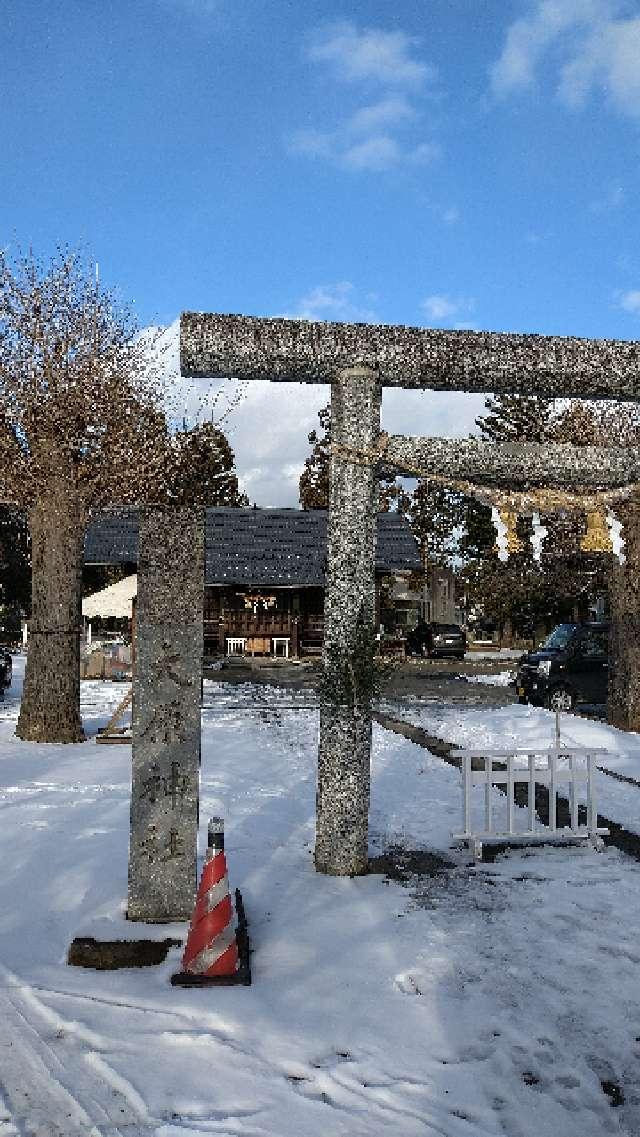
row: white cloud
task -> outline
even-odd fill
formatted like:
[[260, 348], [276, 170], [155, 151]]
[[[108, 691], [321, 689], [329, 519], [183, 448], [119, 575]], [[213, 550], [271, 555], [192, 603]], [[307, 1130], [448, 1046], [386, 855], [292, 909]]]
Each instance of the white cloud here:
[[438, 144], [423, 142], [407, 152], [406, 156], [408, 161], [414, 165], [425, 165], [430, 163], [440, 156], [441, 150]]
[[349, 122], [342, 129], [333, 133], [310, 130], [296, 132], [289, 141], [290, 151], [312, 158], [330, 159], [340, 166], [357, 171], [369, 170], [382, 171], [402, 164], [415, 165], [425, 165], [435, 160], [440, 154], [440, 148], [434, 143], [420, 143], [414, 146], [403, 145], [391, 133], [371, 134], [364, 138], [353, 140]]
[[515, 21], [508, 29], [503, 51], [491, 70], [492, 86], [497, 94], [504, 95], [531, 87], [537, 81], [544, 59], [549, 56], [557, 72], [554, 85], [560, 98], [569, 106], [579, 109], [594, 90], [602, 92], [617, 110], [633, 116], [640, 115], [640, 15], [628, 15], [628, 6], [618, 0], [539, 0], [530, 14]]
[[605, 92], [612, 103], [622, 112], [632, 116], [640, 116], [640, 16], [633, 19], [624, 19], [597, 26], [580, 47], [577, 53], [562, 68], [559, 90], [561, 95], [570, 106], [581, 107], [593, 89], [598, 88]]
[[374, 135], [361, 142], [355, 144], [343, 152], [341, 159], [345, 165], [357, 170], [385, 170], [398, 163], [400, 159], [401, 151], [397, 141], [388, 135]]
[[450, 300], [447, 296], [434, 294], [428, 297], [423, 301], [422, 306], [429, 317], [436, 320], [444, 319], [456, 314], [458, 310], [458, 304]]
[[618, 295], [618, 303], [620, 308], [629, 313], [636, 315], [640, 315], [640, 290], [630, 290]]
[[[460, 297], [454, 298], [444, 294], [432, 294], [424, 299], [421, 305], [428, 318], [437, 322], [449, 321], [455, 316], [460, 316], [473, 311], [475, 307], [474, 299]], [[470, 326], [467, 322], [456, 324], [456, 326], [461, 328]]]
[[366, 105], [358, 110], [349, 120], [347, 126], [348, 130], [354, 134], [365, 133], [395, 126], [404, 121], [410, 121], [416, 118], [417, 112], [404, 95], [391, 95], [372, 104]]
[[[433, 70], [413, 54], [417, 42], [401, 31], [388, 32], [381, 29], [358, 29], [353, 22], [343, 22], [318, 31], [307, 53], [311, 61], [329, 68], [336, 81], [370, 94], [369, 100], [347, 113], [330, 129], [307, 129], [293, 133], [288, 145], [291, 152], [318, 159], [328, 159], [345, 169], [381, 171], [402, 165], [420, 165], [432, 161], [439, 151], [432, 142], [415, 136], [421, 117], [417, 101], [427, 81], [433, 77]], [[371, 88], [376, 88], [377, 98], [371, 99]]]
[[389, 433], [417, 436], [466, 437], [470, 432], [477, 433], [475, 418], [483, 413], [485, 395], [446, 391], [421, 391], [394, 388], [383, 388], [382, 411], [382, 428]]
[[[373, 322], [376, 318], [375, 312], [369, 307], [361, 304], [354, 286], [350, 281], [342, 281], [333, 284], [316, 286], [296, 303], [292, 312], [287, 314], [288, 318], [315, 320], [335, 320], [349, 322]], [[372, 299], [368, 296], [364, 298], [367, 303]]]
[[534, 83], [537, 67], [545, 51], [566, 31], [598, 17], [603, 6], [598, 0], [541, 0], [532, 14], [518, 19], [509, 27], [501, 56], [491, 69], [492, 84], [497, 93], [506, 93], [516, 89], [530, 86]]
[[367, 80], [393, 87], [419, 87], [432, 73], [431, 68], [411, 54], [417, 41], [401, 31], [386, 31], [379, 29], [364, 29], [360, 32], [352, 22], [346, 21], [326, 27], [317, 32], [308, 55], [312, 60], [330, 63], [340, 79], [351, 82]]

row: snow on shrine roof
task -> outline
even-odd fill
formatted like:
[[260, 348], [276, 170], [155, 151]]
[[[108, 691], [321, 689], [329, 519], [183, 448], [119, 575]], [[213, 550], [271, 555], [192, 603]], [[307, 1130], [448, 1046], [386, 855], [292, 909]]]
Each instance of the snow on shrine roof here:
[[137, 594], [137, 575], [133, 574], [84, 598], [82, 602], [82, 615], [87, 618], [102, 617], [132, 617], [132, 600]]
[[[323, 586], [326, 550], [327, 510], [208, 508], [206, 512], [205, 549], [205, 582], [209, 585], [240, 584], [289, 587], [302, 586]], [[88, 527], [85, 539], [85, 564], [136, 564], [138, 557], [138, 524], [137, 509], [106, 512]], [[405, 518], [396, 513], [379, 513], [377, 521], [376, 572], [383, 573], [418, 570], [421, 566], [418, 547]]]

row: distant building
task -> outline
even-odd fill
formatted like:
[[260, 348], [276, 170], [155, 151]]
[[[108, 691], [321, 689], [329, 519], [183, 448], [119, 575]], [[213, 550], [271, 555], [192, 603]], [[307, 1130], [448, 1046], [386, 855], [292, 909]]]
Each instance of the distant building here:
[[[323, 643], [327, 521], [328, 513], [320, 510], [211, 508], [206, 510], [204, 618], [205, 655], [244, 653], [298, 656], [319, 653]], [[138, 557], [138, 515], [136, 510], [120, 510], [104, 514], [89, 526], [85, 541], [85, 564], [126, 565], [134, 572]], [[420, 569], [419, 549], [405, 518], [396, 513], [380, 513], [377, 522], [376, 579], [377, 616], [380, 620], [380, 593], [383, 579], [394, 573], [407, 574]]]
[[380, 590], [379, 617], [379, 623], [386, 634], [402, 635], [417, 624], [421, 617], [421, 593], [415, 586], [411, 572], [396, 572], [385, 579]]
[[451, 568], [431, 565], [426, 570], [423, 597], [423, 617], [426, 623], [460, 623], [462, 614], [456, 605], [455, 574]]

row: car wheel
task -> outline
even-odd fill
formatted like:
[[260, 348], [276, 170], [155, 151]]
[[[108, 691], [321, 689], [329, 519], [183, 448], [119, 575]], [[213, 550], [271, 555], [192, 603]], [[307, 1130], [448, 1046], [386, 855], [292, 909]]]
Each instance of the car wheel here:
[[565, 686], [555, 686], [549, 693], [547, 697], [547, 708], [553, 711], [569, 712], [572, 711], [575, 704], [575, 698], [571, 691]]

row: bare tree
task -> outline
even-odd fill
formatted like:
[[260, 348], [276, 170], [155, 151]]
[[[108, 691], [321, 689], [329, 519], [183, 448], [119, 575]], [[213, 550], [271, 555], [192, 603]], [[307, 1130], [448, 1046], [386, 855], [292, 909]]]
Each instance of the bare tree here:
[[183, 467], [188, 446], [172, 437], [162, 407], [162, 352], [156, 349], [158, 337], [140, 335], [133, 319], [110, 292], [101, 288], [80, 254], [63, 250], [45, 267], [30, 254], [13, 260], [0, 253], [0, 500], [25, 510], [31, 535], [32, 563], [32, 606], [29, 652], [17, 735], [24, 740], [66, 742], [83, 740], [79, 695], [79, 667], [83, 541], [86, 524], [92, 512], [110, 505], [170, 501], [177, 493], [176, 468]]

